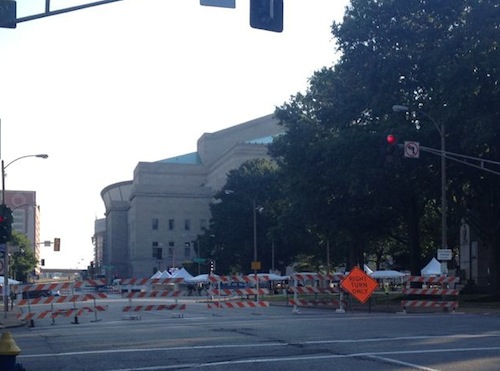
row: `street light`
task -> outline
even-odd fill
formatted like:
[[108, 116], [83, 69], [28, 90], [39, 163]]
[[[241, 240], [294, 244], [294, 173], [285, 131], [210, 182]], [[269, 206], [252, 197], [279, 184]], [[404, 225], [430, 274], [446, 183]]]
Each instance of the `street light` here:
[[[441, 189], [441, 248], [443, 249], [447, 249], [447, 211], [446, 188], [446, 156], [445, 125], [442, 121], [440, 126], [430, 115], [423, 110], [419, 109], [417, 112], [421, 114], [431, 121], [434, 125], [440, 135], [441, 143]], [[392, 107], [394, 112], [409, 112], [409, 107], [404, 105], [395, 105]]]
[[[8, 288], [8, 274], [9, 276], [8, 267], [8, 243], [3, 244], [4, 258], [4, 287], [3, 291], [4, 303], [4, 318], [7, 318], [8, 306], [8, 294], [7, 296]], [[2, 197], [2, 205], [6, 206], [5, 205], [5, 170], [13, 163], [19, 160], [30, 157], [34, 157], [46, 159], [48, 158], [48, 154], [36, 154], [32, 155], [27, 155], [19, 157], [13, 160], [6, 165], [4, 165], [4, 161], [2, 158], [1, 163], [2, 189], [1, 195]]]

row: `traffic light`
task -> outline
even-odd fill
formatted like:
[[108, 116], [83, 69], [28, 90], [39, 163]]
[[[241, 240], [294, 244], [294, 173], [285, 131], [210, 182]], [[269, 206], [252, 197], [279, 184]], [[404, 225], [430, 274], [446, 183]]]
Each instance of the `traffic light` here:
[[10, 241], [12, 233], [12, 221], [13, 223], [12, 211], [9, 207], [4, 204], [0, 204], [0, 244], [4, 244]]
[[54, 238], [54, 251], [60, 251], [60, 238]]
[[16, 28], [17, 24], [17, 10], [16, 1], [12, 0], [0, 0], [0, 28]]
[[211, 274], [215, 272], [215, 262], [214, 260], [210, 260], [210, 272]]
[[41, 259], [41, 266], [45, 266], [45, 259]]
[[250, 0], [250, 26], [253, 28], [266, 30], [276, 32], [283, 32], [283, 0]]
[[397, 148], [397, 139], [395, 135], [393, 134], [389, 134], [386, 138], [387, 145], [386, 146], [386, 162], [390, 163], [394, 161], [394, 156], [396, 152]]

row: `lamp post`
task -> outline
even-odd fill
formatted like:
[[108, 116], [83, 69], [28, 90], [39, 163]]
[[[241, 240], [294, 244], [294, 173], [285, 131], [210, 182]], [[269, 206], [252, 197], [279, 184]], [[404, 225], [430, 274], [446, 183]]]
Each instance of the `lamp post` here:
[[[9, 276], [8, 267], [8, 243], [5, 243], [3, 247], [4, 255], [4, 262], [3, 260], [4, 268], [4, 282], [3, 286], [4, 286], [3, 290], [4, 304], [4, 318], [7, 318], [8, 306], [8, 274]], [[49, 158], [47, 154], [35, 154], [33, 155], [27, 155], [19, 157], [13, 160], [6, 165], [4, 165], [4, 159], [1, 160], [1, 168], [2, 186], [2, 190], [1, 194], [2, 198], [2, 204], [5, 205], [5, 170], [13, 163], [19, 160], [30, 157], [36, 157], [45, 159]]]
[[254, 272], [254, 277], [256, 281], [256, 301], [259, 301], [259, 282], [257, 274], [258, 267], [257, 254], [257, 232], [256, 203], [255, 198], [252, 199], [253, 221], [253, 260], [252, 264]]
[[[441, 147], [440, 152], [441, 150], [441, 249], [447, 249], [447, 211], [446, 188], [446, 152], [445, 125], [442, 121], [440, 126], [429, 114], [424, 111], [419, 109], [418, 112], [424, 116], [432, 122], [437, 130], [440, 136], [441, 141], [440, 145]], [[409, 112], [409, 107], [404, 105], [395, 105], [392, 107], [394, 112]]]

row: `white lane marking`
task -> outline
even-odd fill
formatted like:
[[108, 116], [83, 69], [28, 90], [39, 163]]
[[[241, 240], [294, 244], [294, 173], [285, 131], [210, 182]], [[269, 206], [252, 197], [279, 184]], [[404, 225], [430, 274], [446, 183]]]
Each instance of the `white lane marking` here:
[[[405, 337], [383, 338], [355, 339], [344, 339], [292, 342], [272, 342], [253, 344], [232, 344], [210, 345], [205, 345], [181, 347], [152, 348], [148, 349], [121, 349], [101, 350], [57, 353], [34, 354], [24, 355], [18, 355], [17, 358], [40, 358], [58, 356], [67, 356], [91, 354], [103, 354], [124, 353], [140, 351], [147, 352], [159, 352], [199, 349], [199, 350], [214, 349], [260, 347], [271, 347], [269, 346], [281, 347], [303, 345], [333, 344], [338, 343], [358, 343], [381, 342], [390, 342], [406, 340], [447, 339], [469, 339], [495, 337], [499, 337], [500, 333], [495, 332], [491, 334], [465, 335], [433, 336], [413, 336]], [[413, 351], [405, 351], [400, 354], [407, 354]], [[399, 354], [396, 352], [389, 352], [388, 354]], [[426, 350], [429, 353], [434, 350]], [[376, 354], [387, 354], [382, 352]], [[479, 348], [482, 349], [491, 349], [489, 348]]]
[[149, 371], [175, 369], [190, 368], [205, 368], [221, 366], [248, 364], [278, 362], [311, 361], [346, 358], [368, 357], [385, 361], [424, 371], [440, 371], [435, 369], [391, 359], [386, 357], [381, 357], [381, 355], [388, 355], [395, 354], [399, 355], [408, 354], [443, 353], [449, 352], [480, 351], [499, 351], [500, 347], [488, 347], [484, 348], [471, 348], [449, 349], [418, 350], [406, 352], [404, 351], [392, 352], [358, 353], [342, 355], [330, 355], [318, 356], [320, 355], [273, 358], [265, 358], [238, 360], [226, 361], [209, 363], [191, 364], [180, 364], [169, 366], [156, 366], [136, 368], [119, 369], [109, 370], [107, 371]]
[[396, 364], [416, 369], [424, 371], [439, 371], [439, 370], [432, 368], [422, 366], [411, 363], [401, 361], [390, 358], [378, 356], [376, 355], [370, 355], [369, 358], [371, 358], [389, 363]]

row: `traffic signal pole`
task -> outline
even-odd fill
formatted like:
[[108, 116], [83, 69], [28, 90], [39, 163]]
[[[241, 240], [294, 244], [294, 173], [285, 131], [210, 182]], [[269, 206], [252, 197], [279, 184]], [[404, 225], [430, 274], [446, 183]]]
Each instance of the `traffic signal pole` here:
[[[500, 175], [500, 171], [494, 170], [485, 166], [500, 166], [500, 162], [485, 159], [472, 156], [464, 155], [446, 151], [443, 154], [440, 150], [433, 148], [420, 145], [419, 148], [421, 151], [430, 153], [439, 156], [443, 156], [447, 159], [453, 161], [484, 171], [497, 175]], [[479, 164], [474, 164], [470, 161], [477, 161]]]
[[[3, 292], [4, 314], [4, 319], [8, 318], [7, 317], [8, 307], [8, 294], [7, 296], [8, 287], [8, 243], [3, 243], [4, 258], [3, 261], [4, 268], [3, 269], [3, 275], [4, 279], [3, 286]], [[5, 172], [4, 161], [2, 158], [1, 162], [1, 166], [2, 188], [2, 205], [5, 206]]]

